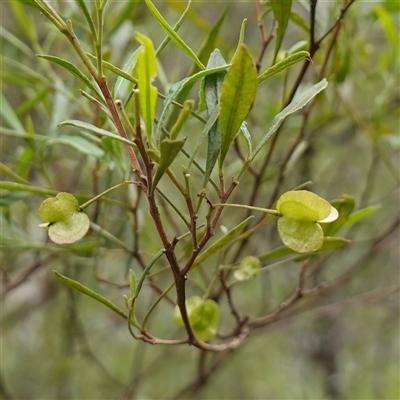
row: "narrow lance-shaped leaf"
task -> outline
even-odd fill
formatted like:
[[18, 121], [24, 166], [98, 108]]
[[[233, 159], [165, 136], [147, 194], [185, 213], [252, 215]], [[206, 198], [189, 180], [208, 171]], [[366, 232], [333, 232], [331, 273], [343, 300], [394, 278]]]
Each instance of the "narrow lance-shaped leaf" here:
[[274, 58], [274, 62], [281, 46], [287, 27], [290, 16], [291, 8], [292, 4], [292, 0], [270, 0], [269, 2], [273, 12], [274, 16], [278, 23], [275, 48]]
[[239, 35], [239, 39], [237, 47], [235, 52], [232, 58], [231, 63], [232, 63], [238, 54], [240, 50], [244, 40], [245, 29], [247, 21], [247, 19], [243, 19]]
[[[188, 0], [186, 7], [183, 11], [182, 15], [172, 29], [177, 33], [184, 20], [190, 8], [191, 2], [193, 0]], [[171, 40], [170, 36], [168, 34], [160, 44], [156, 50], [156, 56], [158, 57], [159, 55], [165, 47]]]
[[381, 205], [377, 204], [379, 205], [375, 205], [364, 208], [357, 211], [350, 215], [345, 225], [348, 226], [352, 225], [371, 215], [377, 211], [381, 208]]
[[331, 205], [337, 209], [339, 214], [336, 220], [322, 226], [325, 236], [334, 236], [347, 221], [349, 217], [355, 206], [355, 198], [347, 195], [342, 195], [340, 199], [335, 200], [331, 202]]
[[226, 65], [206, 70], [201, 71], [196, 74], [186, 78], [172, 85], [168, 94], [163, 103], [163, 109], [158, 122], [156, 131], [158, 136], [167, 114], [170, 106], [172, 102], [184, 87], [191, 84], [199, 79], [211, 74], [222, 71], [228, 68], [230, 65]]
[[[215, 24], [210, 31], [208, 35], [200, 47], [198, 54], [198, 58], [202, 63], [206, 63], [215, 47], [216, 47], [216, 43], [221, 26], [225, 19], [228, 8], [227, 6], [226, 8], [220, 16]], [[205, 110], [206, 106], [204, 100], [204, 79], [201, 83], [199, 90], [199, 97], [198, 112]], [[190, 91], [194, 84], [194, 81], [192, 84], [188, 85], [182, 90], [176, 100], [181, 103], [187, 98]], [[195, 62], [191, 68], [187, 75], [190, 76], [201, 70]], [[169, 121], [174, 121], [176, 118], [177, 110], [175, 109], [171, 114]]]
[[193, 59], [200, 68], [200, 69], [204, 70], [205, 68], [204, 66], [193, 51], [174, 30], [163, 17], [154, 5], [150, 0], [145, 0], [148, 7], [151, 12], [161, 25], [164, 30], [174, 43], [178, 45], [187, 55]]
[[138, 41], [144, 45], [144, 46], [139, 53], [138, 60], [139, 88], [139, 98], [140, 106], [145, 125], [149, 143], [153, 147], [152, 137], [152, 133], [158, 92], [156, 87], [152, 86], [152, 81], [157, 75], [157, 68], [155, 50], [152, 41], [148, 38], [140, 33], [136, 33], [135, 36]]
[[13, 109], [1, 91], [0, 93], [0, 114], [3, 118], [9, 125], [11, 127], [15, 130], [21, 132], [25, 132], [25, 129], [18, 117], [15, 113]]
[[288, 57], [269, 68], [261, 74], [259, 75], [257, 79], [258, 83], [260, 83], [272, 76], [284, 70], [290, 66], [297, 63], [297, 62], [301, 61], [310, 56], [310, 53], [309, 53], [305, 51], [300, 51]]
[[55, 144], [63, 144], [72, 147], [80, 152], [84, 154], [90, 155], [98, 159], [104, 158], [105, 154], [104, 150], [98, 147], [84, 138], [79, 136], [72, 136], [63, 135], [53, 138], [55, 139], [50, 139], [43, 144], [43, 146], [47, 146]]
[[153, 181], [152, 192], [153, 193], [159, 181], [164, 174], [172, 163], [178, 154], [181, 150], [186, 140], [186, 138], [179, 140], [175, 140], [165, 139], [161, 141], [160, 150], [160, 163], [159, 165]]
[[59, 279], [70, 286], [79, 291], [83, 293], [97, 301], [105, 305], [125, 319], [128, 319], [127, 315], [114, 304], [110, 301], [99, 294], [93, 291], [80, 283], [61, 274], [56, 271], [53, 271], [54, 275]]
[[133, 147], [137, 147], [135, 143], [116, 134], [114, 134], [106, 130], [97, 127], [91, 124], [82, 121], [76, 120], [68, 120], [60, 123], [58, 126], [61, 126], [68, 125], [87, 130], [90, 132], [97, 134], [101, 136], [109, 137], [111, 138], [129, 145]]
[[220, 117], [221, 139], [221, 147], [219, 159], [219, 166], [221, 172], [223, 163], [230, 147], [241, 125], [245, 119], [255, 98], [257, 90], [257, 73], [252, 59], [246, 47], [242, 45], [238, 54], [231, 68], [227, 74], [223, 84], [220, 100]]
[[203, 262], [228, 243], [247, 226], [253, 217], [254, 216], [250, 216], [234, 228], [227, 233], [196, 258], [195, 263], [194, 261], [192, 269]]
[[[350, 243], [350, 240], [344, 238], [336, 237], [324, 237], [322, 246], [317, 250], [318, 253], [324, 251], [333, 250], [338, 249], [347, 245]], [[257, 257], [260, 261], [264, 261], [272, 259], [280, 258], [288, 255], [292, 255], [298, 253], [287, 246], [281, 246], [270, 251], [266, 253], [262, 254]]]
[[[125, 74], [132, 75], [133, 72], [139, 57], [139, 52], [143, 50], [141, 45], [139, 48], [134, 51], [128, 59], [124, 66], [122, 70]], [[128, 80], [122, 76], [120, 75], [119, 75], [113, 89], [114, 91], [114, 98], [117, 98], [119, 93], [126, 85]]]
[[273, 119], [272, 124], [268, 132], [265, 134], [260, 143], [254, 150], [249, 158], [250, 162], [255, 157], [264, 145], [270, 138], [279, 128], [283, 122], [288, 116], [301, 109], [319, 93], [327, 87], [328, 83], [325, 78], [321, 81], [294, 98], [294, 100]]
[[[222, 85], [226, 75], [226, 71], [223, 71], [204, 77], [204, 89], [205, 101], [208, 115], [211, 115], [219, 103], [222, 89]], [[213, 169], [217, 160], [221, 144], [221, 133], [219, 120], [217, 120], [208, 133], [208, 144], [205, 174], [202, 187], [205, 188], [210, 177]], [[207, 65], [207, 69], [210, 69], [214, 67], [225, 65], [226, 63], [222, 55], [217, 48], [211, 55]]]
[[104, 99], [99, 91], [86, 75], [78, 68], [73, 64], [65, 60], [58, 57], [47, 55], [36, 55], [39, 57], [45, 59], [54, 63], [62, 67], [79, 79], [90, 89], [101, 99]]

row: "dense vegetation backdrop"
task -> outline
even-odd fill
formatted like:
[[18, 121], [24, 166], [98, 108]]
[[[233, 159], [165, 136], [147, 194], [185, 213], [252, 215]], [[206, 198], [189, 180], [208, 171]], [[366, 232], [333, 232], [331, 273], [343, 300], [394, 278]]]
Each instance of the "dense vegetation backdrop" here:
[[[122, 185], [85, 210], [92, 224], [87, 236], [71, 245], [52, 244], [37, 213], [43, 200], [63, 191], [75, 195], [81, 204], [116, 184], [135, 178], [123, 144], [94, 130], [58, 125], [65, 120], [80, 120], [114, 134], [118, 132], [104, 110], [104, 98], [71, 44], [38, 7], [48, 2], [29, 0], [1, 2], [1, 187], [0, 198], [2, 302], [0, 391], [3, 399], [326, 399], [400, 399], [398, 198], [399, 192], [399, 50], [400, 6], [398, 1], [294, 1], [280, 16], [275, 1], [194, 1], [188, 10], [186, 2], [168, 0], [153, 2], [171, 28], [184, 16], [176, 28], [179, 36], [205, 66], [213, 49], [218, 48], [227, 63], [234, 57], [242, 31], [245, 52], [251, 56], [258, 74], [298, 52], [310, 53], [260, 83], [246, 121], [254, 148], [261, 141], [276, 115], [298, 94], [326, 78], [329, 85], [302, 110], [291, 115], [261, 150], [229, 198], [229, 203], [271, 208], [282, 193], [299, 187], [313, 192], [343, 208], [338, 236], [345, 239], [341, 248], [300, 257], [282, 246], [275, 222], [256, 211], [226, 208], [205, 250], [250, 215], [255, 216], [246, 229], [253, 234], [226, 243], [187, 277], [187, 295], [215, 299], [219, 304], [218, 335], [210, 340], [212, 344], [225, 343], [244, 332], [245, 339], [223, 351], [207, 351], [208, 344], [195, 346], [146, 343], [131, 336], [125, 318], [58, 279], [52, 270], [81, 283], [128, 313], [123, 296], [131, 297], [129, 280], [139, 279], [144, 268], [162, 247], [144, 194], [134, 185]], [[59, 1], [51, 3], [64, 22], [70, 19], [85, 51], [102, 56], [104, 72], [113, 95], [121, 99], [132, 122], [134, 118], [132, 90], [137, 83], [123, 78], [116, 68], [137, 79], [138, 32], [152, 41], [157, 51], [158, 76], [153, 83], [161, 95], [167, 95], [173, 84], [201, 70], [191, 57], [166, 33], [146, 1], [109, 1], [105, 10], [101, 53], [93, 44], [91, 35], [97, 28], [96, 10], [104, 1]], [[156, 198], [169, 238], [188, 231], [177, 212], [187, 210], [185, 200], [165, 175], [158, 185], [168, 199], [157, 193]], [[173, 279], [166, 258], [160, 257], [145, 280], [135, 307], [139, 322]], [[174, 322], [174, 287], [153, 310], [148, 325], [151, 333], [167, 340], [182, 340], [186, 331]], [[187, 136], [185, 147], [192, 152], [211, 111], [198, 111], [200, 78], [174, 98], [178, 104], [193, 98], [196, 117], [188, 116], [179, 137]], [[235, 139], [224, 164], [226, 187], [245, 161], [248, 142], [243, 134]], [[249, 255], [261, 259], [261, 272], [237, 275], [239, 261]], [[192, 167], [189, 190], [195, 204], [202, 187], [203, 175]], [[207, 221], [207, 201], [220, 202], [209, 182], [199, 213], [199, 224]], [[170, 169], [185, 186], [181, 165], [188, 161], [180, 154]], [[173, 105], [163, 127], [170, 131], [180, 112], [179, 105]], [[208, 164], [206, 139], [195, 156], [200, 167]], [[185, 236], [179, 249], [183, 261], [190, 256], [190, 243]], [[163, 105], [159, 98], [155, 115], [159, 119]], [[251, 321], [266, 315], [271, 319], [258, 324]], [[218, 171], [211, 174], [218, 187]], [[72, 64], [57, 63], [61, 58]]]

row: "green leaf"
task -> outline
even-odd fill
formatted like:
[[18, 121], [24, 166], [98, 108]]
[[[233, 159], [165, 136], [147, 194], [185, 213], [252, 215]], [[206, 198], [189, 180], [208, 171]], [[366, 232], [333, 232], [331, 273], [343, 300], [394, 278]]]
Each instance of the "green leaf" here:
[[155, 51], [152, 41], [148, 38], [140, 33], [136, 33], [135, 36], [138, 41], [145, 46], [140, 50], [138, 58], [139, 90], [139, 98], [140, 106], [144, 121], [149, 142], [151, 146], [153, 146], [152, 135], [158, 91], [152, 84], [153, 79], [157, 76], [157, 67]]
[[[223, 71], [204, 77], [204, 93], [207, 112], [209, 116], [212, 114], [219, 103], [222, 89], [222, 85], [226, 75], [226, 71]], [[211, 128], [208, 134], [208, 144], [205, 174], [202, 187], [205, 188], [210, 177], [213, 169], [217, 160], [221, 144], [221, 137], [220, 122], [218, 120]], [[226, 62], [218, 49], [215, 49], [208, 60], [207, 69], [209, 69], [220, 66], [226, 65]]]
[[279, 199], [276, 206], [277, 209], [281, 215], [307, 221], [318, 221], [323, 220], [328, 217], [331, 211], [331, 205], [325, 200], [313, 193], [305, 190], [301, 190], [297, 191], [290, 191], [283, 194]]
[[62, 122], [58, 124], [58, 127], [68, 125], [87, 130], [90, 132], [97, 134], [101, 136], [109, 137], [111, 138], [129, 145], [133, 147], [137, 147], [135, 143], [118, 135], [97, 127], [91, 124], [82, 121], [76, 120], [68, 120]]
[[284, 216], [286, 217], [279, 218], [278, 223], [278, 232], [284, 244], [291, 249], [299, 253], [306, 253], [318, 250], [323, 245], [323, 232], [321, 226], [317, 223], [305, 220], [301, 220]]
[[338, 218], [336, 220], [322, 226], [325, 236], [334, 236], [339, 230], [347, 221], [349, 216], [353, 210], [355, 205], [355, 201], [354, 197], [348, 196], [343, 194], [340, 199], [332, 201], [331, 204], [334, 208], [336, 208], [339, 214]]
[[54, 223], [49, 226], [49, 236], [52, 241], [57, 244], [70, 244], [74, 243], [84, 237], [89, 229], [90, 223], [88, 216], [82, 212], [76, 212], [68, 218], [58, 222]]
[[301, 51], [292, 55], [281, 61], [269, 68], [257, 77], [257, 82], [260, 83], [272, 76], [284, 70], [290, 66], [297, 63], [297, 62], [301, 61], [310, 56], [310, 53], [309, 53], [305, 51]]
[[238, 54], [243, 44], [244, 38], [245, 30], [247, 19], [245, 18], [242, 22], [240, 31], [239, 35], [239, 39], [237, 47], [235, 52], [232, 58], [231, 63], [232, 63]]
[[375, 206], [370, 206], [359, 210], [351, 214], [345, 224], [345, 226], [349, 226], [354, 224], [371, 215], [377, 211], [381, 208], [381, 205], [373, 205]]
[[301, 15], [294, 11], [291, 11], [290, 14], [290, 19], [298, 26], [302, 28], [308, 33], [310, 30], [309, 24], [308, 23]]
[[222, 170], [222, 166], [229, 149], [241, 125], [245, 119], [255, 98], [257, 90], [257, 73], [252, 58], [243, 44], [232, 66], [227, 74], [223, 83], [220, 99], [220, 118], [221, 140], [221, 147], [219, 159], [220, 170]]
[[200, 69], [204, 70], [205, 68], [204, 66], [193, 51], [190, 48], [183, 40], [166, 21], [154, 5], [150, 0], [145, 0], [148, 7], [151, 12], [161, 25], [164, 30], [174, 43], [178, 45], [186, 54], [196, 62]]
[[164, 174], [172, 163], [183, 147], [186, 140], [186, 138], [179, 140], [175, 140], [165, 139], [161, 141], [160, 148], [160, 162], [156, 173], [153, 181], [152, 192], [153, 193], [159, 181]]
[[27, 56], [29, 57], [33, 55], [35, 55], [34, 54], [31, 48], [29, 47], [22, 41], [2, 26], [0, 30], [0, 37], [1, 37], [6, 40], [12, 45], [16, 48], [17, 48]]
[[95, 145], [84, 138], [79, 136], [70, 136], [62, 135], [52, 139], [50, 139], [44, 143], [44, 147], [45, 146], [56, 144], [62, 144], [70, 146], [82, 153], [93, 156], [98, 159], [102, 159], [105, 155], [105, 152], [100, 148]]
[[114, 304], [110, 301], [99, 294], [93, 291], [80, 283], [65, 276], [53, 270], [54, 275], [59, 279], [70, 286], [79, 291], [110, 308], [112, 310], [121, 316], [125, 319], [128, 319], [127, 315]]
[[[334, 250], [348, 245], [351, 241], [347, 239], [338, 237], [323, 237], [323, 244], [317, 251], [318, 253], [323, 251]], [[286, 256], [298, 253], [294, 250], [293, 250], [286, 246], [282, 246], [262, 254], [257, 257], [260, 261], [264, 261], [272, 259], [280, 258]]]
[[223, 247], [228, 243], [248, 225], [253, 216], [252, 215], [238, 225], [213, 244], [210, 247], [197, 257], [193, 264], [193, 268], [203, 262]]
[[137, 282], [135, 273], [134, 272], [131, 268], [129, 271], [130, 293], [130, 297], [133, 297], [135, 293], [136, 287]]
[[398, 29], [395, 24], [390, 15], [383, 6], [378, 5], [374, 7], [375, 13], [379, 19], [382, 25], [382, 27], [389, 42], [393, 51], [393, 59], [398, 65], [399, 57], [399, 38]]
[[[198, 58], [202, 63], [206, 63], [210, 56], [210, 55], [215, 48], [218, 35], [221, 27], [226, 15], [228, 7], [227, 7], [220, 16], [214, 26], [213, 26], [205, 40], [200, 47], [198, 54]], [[204, 101], [204, 79], [201, 83], [199, 91], [199, 97], [198, 112], [203, 111], [206, 107]], [[181, 103], [188, 97], [190, 91], [194, 84], [194, 82], [185, 87], [179, 94], [177, 101]], [[190, 76], [200, 71], [200, 68], [194, 63], [191, 68], [187, 75]], [[171, 114], [170, 119], [175, 121], [177, 110], [174, 110]]]
[[[177, 33], [184, 20], [190, 8], [191, 2], [193, 0], [188, 0], [188, 2], [185, 9], [184, 9], [182, 14], [176, 24], [174, 25], [173, 30]], [[159, 55], [165, 47], [171, 40], [171, 38], [167, 35], [158, 47], [156, 51], [156, 56], [158, 57]]]
[[1, 91], [0, 93], [0, 114], [9, 125], [12, 128], [17, 131], [22, 132], [26, 132], [25, 128], [24, 127], [20, 121], [14, 110], [9, 103]]
[[184, 107], [181, 111], [173, 127], [171, 128], [170, 137], [171, 140], [175, 140], [177, 137], [188, 117], [189, 117], [194, 106], [194, 101], [192, 100], [186, 100], [184, 103]]
[[243, 135], [246, 141], [247, 147], [247, 157], [249, 157], [252, 151], [252, 142], [250, 133], [247, 128], [247, 124], [246, 121], [244, 121], [241, 126], [240, 131]]
[[206, 123], [193, 150], [190, 156], [187, 168], [188, 169], [190, 168], [191, 164], [195, 162], [195, 157], [200, 147], [200, 146], [204, 139], [209, 133], [212, 128], [216, 123], [219, 117], [219, 106], [217, 106], [213, 111]]
[[222, 71], [228, 68], [229, 64], [224, 66], [222, 66], [207, 70], [203, 70], [198, 73], [173, 84], [170, 90], [163, 103], [163, 109], [157, 125], [157, 134], [158, 136], [167, 114], [170, 106], [172, 102], [175, 98], [180, 92], [183, 88], [199, 79], [211, 74]]
[[[216, 302], [210, 299], [204, 300], [198, 296], [194, 296], [187, 299], [185, 303], [188, 315], [189, 321], [196, 336], [198, 338], [203, 341], [207, 341], [211, 339], [216, 335], [219, 318], [219, 307]], [[174, 310], [174, 321], [180, 326], [184, 326], [181, 314], [178, 306], [176, 306]]]
[[[137, 63], [139, 55], [139, 53], [142, 49], [142, 46], [141, 46], [133, 52], [126, 62], [122, 70], [122, 72], [123, 72], [129, 75], [132, 75], [135, 67]], [[114, 93], [114, 98], [118, 98], [119, 93], [126, 85], [128, 80], [129, 81], [133, 82], [132, 81], [127, 79], [120, 75], [119, 75], [116, 81], [114, 88], [113, 87]]]
[[240, 262], [240, 268], [234, 272], [234, 276], [236, 280], [240, 281], [244, 281], [249, 279], [256, 275], [260, 272], [261, 268], [261, 263], [259, 259], [259, 258], [252, 256], [248, 256], [243, 258]]
[[58, 57], [47, 55], [36, 55], [39, 57], [45, 59], [54, 63], [62, 67], [79, 79], [90, 89], [101, 99], [104, 99], [99, 91], [86, 75], [81, 71], [73, 64], [65, 60]]
[[281, 46], [288, 24], [291, 15], [291, 11], [292, 1], [290, 0], [270, 0], [269, 2], [273, 12], [274, 16], [278, 23], [275, 48], [274, 58], [274, 62]]
[[77, 199], [72, 195], [68, 193], [62, 192], [63, 193], [58, 193], [56, 197], [46, 199], [42, 203], [39, 209], [39, 216], [44, 222], [53, 223], [64, 220], [72, 216], [78, 209], [79, 205]]
[[290, 47], [287, 52], [287, 56], [291, 56], [299, 52], [307, 50], [307, 49], [309, 46], [307, 41], [306, 40], [303, 40], [299, 41]]
[[270, 138], [279, 128], [285, 119], [290, 115], [304, 107], [310, 101], [319, 93], [327, 87], [328, 83], [325, 78], [321, 81], [299, 95], [295, 97], [293, 101], [273, 119], [272, 124], [269, 130], [263, 137], [260, 143], [252, 153], [249, 159], [252, 161], [264, 145]]

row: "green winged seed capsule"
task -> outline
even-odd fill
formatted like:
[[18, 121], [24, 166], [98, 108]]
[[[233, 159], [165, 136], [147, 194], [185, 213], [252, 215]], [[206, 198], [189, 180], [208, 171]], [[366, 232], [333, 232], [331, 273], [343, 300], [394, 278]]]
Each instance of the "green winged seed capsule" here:
[[[186, 300], [186, 307], [190, 323], [195, 334], [201, 341], [207, 341], [211, 339], [216, 335], [219, 318], [219, 307], [217, 303], [210, 299], [204, 300], [198, 296], [194, 296]], [[184, 326], [181, 314], [177, 305], [174, 310], [174, 321], [180, 326]]]
[[76, 212], [68, 218], [50, 225], [49, 230], [49, 236], [52, 241], [57, 244], [70, 244], [74, 243], [82, 238], [86, 234], [89, 229], [90, 225], [90, 221], [87, 215], [81, 212]]
[[278, 230], [281, 238], [284, 244], [291, 249], [299, 253], [306, 253], [318, 250], [323, 244], [323, 232], [321, 227], [318, 223], [304, 220], [301, 220], [289, 217], [283, 217], [278, 219]]
[[283, 194], [277, 202], [277, 209], [281, 215], [301, 220], [310, 221], [321, 221], [328, 222], [328, 217], [335, 219], [334, 217], [337, 213], [336, 209], [332, 210], [333, 207], [325, 200], [313, 193], [305, 190], [301, 190], [297, 191], [290, 191]]
[[49, 198], [43, 201], [39, 209], [39, 216], [44, 222], [53, 223], [64, 220], [68, 218], [74, 214], [78, 209], [79, 204], [76, 198], [72, 195], [68, 193], [58, 193], [55, 198]]
[[261, 264], [260, 260], [256, 257], [252, 256], [247, 256], [242, 259], [240, 263], [240, 268], [234, 272], [234, 277], [239, 281], [244, 281], [249, 279], [258, 274], [261, 268]]

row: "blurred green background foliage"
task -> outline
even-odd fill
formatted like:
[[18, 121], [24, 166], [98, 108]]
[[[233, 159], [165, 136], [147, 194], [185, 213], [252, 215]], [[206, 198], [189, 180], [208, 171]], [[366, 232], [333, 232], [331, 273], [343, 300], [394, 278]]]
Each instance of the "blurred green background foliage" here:
[[[123, 293], [129, 295], [128, 274], [130, 267], [139, 274], [140, 268], [131, 255], [105, 236], [93, 231], [81, 241], [69, 246], [55, 246], [40, 227], [37, 211], [44, 198], [59, 192], [73, 193], [81, 202], [130, 177], [129, 163], [120, 143], [94, 137], [70, 127], [56, 128], [65, 119], [79, 119], [102, 126], [106, 118], [79, 93], [82, 83], [63, 69], [35, 55], [52, 54], [83, 67], [67, 40], [26, 0], [1, 3], [1, 84], [2, 94], [1, 149], [2, 181], [13, 182], [47, 190], [1, 190], [1, 201], [2, 345], [0, 388], [5, 399], [281, 399], [399, 399], [399, 277], [398, 216], [399, 174], [399, 1], [370, 2], [356, 1], [346, 14], [326, 70], [329, 86], [316, 100], [304, 135], [287, 165], [280, 193], [312, 180], [311, 190], [329, 201], [346, 194], [355, 198], [356, 210], [379, 205], [356, 224], [343, 227], [340, 235], [351, 240], [351, 244], [336, 252], [323, 253], [312, 259], [311, 284], [339, 281], [311, 301], [305, 299], [277, 321], [256, 332], [234, 352], [205, 354], [191, 346], [151, 346], [130, 337], [125, 321], [104, 306], [62, 284], [52, 273], [53, 269], [83, 283], [124, 309]], [[261, 46], [255, 2], [222, 2], [194, 1], [178, 33], [197, 52], [222, 14], [226, 13], [214, 44], [228, 61], [234, 55], [243, 18], [247, 18], [244, 42], [253, 58], [257, 59]], [[143, 1], [116, 2], [108, 5], [104, 37], [104, 59], [121, 68], [139, 45], [133, 34], [139, 32], [151, 38], [157, 48], [166, 35]], [[261, 316], [287, 298], [297, 284], [299, 263], [292, 257], [255, 278], [233, 287], [234, 302], [243, 315]], [[301, 62], [262, 83], [246, 123], [257, 144], [280, 109], [301, 68]], [[130, 247], [135, 239], [132, 214], [126, 210], [135, 194], [133, 187], [125, 187], [88, 209], [88, 217]], [[302, 114], [297, 112], [285, 123], [254, 205], [265, 208], [271, 198], [283, 158], [301, 130]], [[194, 64], [174, 43], [169, 43], [158, 59], [159, 74], [155, 84], [162, 93], [167, 93], [173, 83], [185, 78]], [[298, 41], [309, 39], [309, 2], [294, 0], [288, 26], [277, 60]], [[150, 325], [159, 337], [182, 338], [182, 330], [173, 322], [173, 305], [163, 301], [152, 315]], [[143, 257], [148, 261], [161, 247], [145, 203], [138, 211]], [[246, 248], [246, 255], [259, 255], [282, 245], [273, 223], [253, 235]], [[66, 1], [53, 4], [63, 17], [72, 19], [77, 36], [85, 43], [90, 43], [88, 29], [77, 3]], [[338, 17], [343, 1], [321, 2], [317, 5], [316, 36], [322, 36]], [[330, 40], [325, 41], [314, 57], [300, 88], [306, 89], [316, 82]], [[186, 3], [169, 0], [155, 3], [166, 20], [173, 26], [183, 11]], [[231, 203], [247, 204], [256, 178], [248, 172], [232, 196]], [[246, 218], [246, 210], [225, 211], [216, 238]], [[192, 117], [185, 126], [188, 147], [195, 145], [203, 125]], [[140, 318], [158, 295], [145, 284], [138, 313]], [[220, 332], [229, 332], [233, 319], [225, 299], [221, 306]], [[188, 296], [198, 295], [205, 286], [199, 271], [189, 278]], [[233, 176], [243, 162], [233, 150], [227, 155], [226, 177]], [[274, 40], [262, 58], [261, 72], [271, 65], [274, 57]], [[220, 255], [214, 255], [203, 270], [207, 280], [220, 262]], [[162, 289], [168, 286], [172, 276], [164, 272], [154, 275]], [[255, 169], [261, 167], [270, 147], [265, 146], [253, 164]], [[274, 17], [270, 11], [263, 16], [265, 31], [270, 32]], [[169, 194], [178, 207], [184, 207], [184, 201], [172, 189]], [[132, 86], [124, 83], [119, 92], [122, 99], [126, 99]], [[198, 163], [205, 165], [206, 146], [200, 148]], [[198, 83], [186, 97], [198, 101]], [[167, 193], [171, 184], [163, 179], [159, 184]], [[177, 234], [173, 222], [167, 225], [169, 235]], [[106, 70], [110, 86], [118, 77]], [[243, 136], [238, 138], [239, 149], [246, 146]], [[202, 176], [193, 170], [194, 178], [201, 182]], [[158, 263], [157, 271], [165, 267], [165, 262]], [[262, 262], [265, 267], [277, 260]]]

